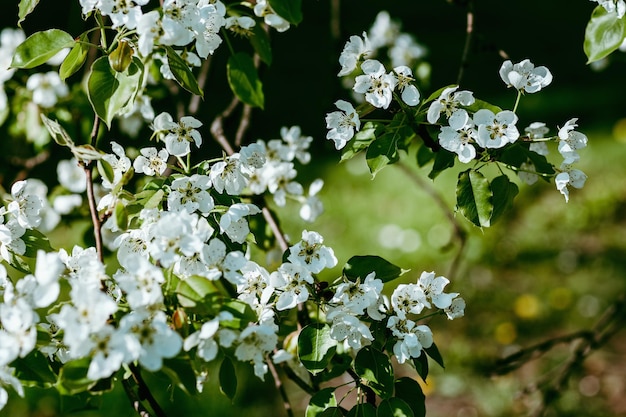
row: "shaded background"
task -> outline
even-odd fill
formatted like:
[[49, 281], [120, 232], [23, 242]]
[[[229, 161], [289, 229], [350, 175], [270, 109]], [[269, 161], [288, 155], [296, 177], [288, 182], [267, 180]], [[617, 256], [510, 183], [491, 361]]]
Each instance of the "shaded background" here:
[[[461, 293], [468, 305], [465, 318], [449, 322], [442, 320], [430, 323], [447, 365], [445, 372], [434, 365], [426, 389], [428, 415], [460, 417], [530, 415], [539, 402], [536, 394], [524, 395], [524, 390], [543, 380], [555, 381], [572, 348], [569, 344], [558, 344], [545, 355], [504, 376], [494, 376], [495, 360], [521, 348], [579, 330], [590, 329], [608, 307], [625, 291], [626, 247], [626, 192], [625, 177], [626, 107], [623, 52], [615, 52], [601, 72], [588, 65], [582, 47], [585, 27], [595, 3], [585, 0], [528, 0], [522, 1], [476, 0], [473, 42], [461, 85], [479, 98], [511, 109], [516, 95], [505, 88], [497, 73], [505, 52], [515, 63], [525, 58], [550, 69], [554, 77], [552, 84], [539, 94], [524, 96], [518, 109], [520, 127], [541, 120], [553, 129], [575, 116], [589, 139], [589, 148], [582, 151], [580, 167], [590, 176], [584, 190], [573, 191], [568, 205], [552, 184], [522, 186], [513, 211], [492, 228], [480, 232], [459, 216], [448, 218], [454, 209], [454, 188], [458, 167], [431, 181], [418, 182], [397, 166], [384, 169], [373, 182], [361, 158], [337, 165], [339, 154], [325, 138], [324, 116], [338, 98], [349, 98], [336, 76], [338, 55], [349, 36], [369, 29], [378, 11], [384, 9], [429, 50], [427, 61], [432, 65], [431, 88], [422, 90], [423, 95], [456, 81], [465, 40], [466, 7], [441, 0], [339, 1], [340, 36], [331, 35], [331, 1], [304, 0], [304, 22], [284, 34], [273, 33], [274, 63], [262, 70], [266, 99], [266, 111], [254, 111], [247, 140], [276, 138], [282, 126], [300, 125], [304, 134], [314, 136], [314, 162], [304, 173], [311, 178], [321, 176], [326, 181], [321, 196], [327, 213], [310, 226], [284, 212], [284, 230], [295, 237], [306, 227], [319, 231], [335, 250], [341, 266], [352, 255], [376, 254], [412, 271], [405, 278], [414, 281], [422, 270], [448, 273], [459, 250], [455, 226], [467, 231], [467, 243], [449, 290]], [[591, 355], [570, 378], [548, 416], [625, 416], [626, 346], [623, 333], [617, 333], [606, 346]], [[190, 399], [175, 390], [173, 403], [163, 388], [167, 380], [156, 374], [151, 381], [171, 415], [201, 416], [246, 414], [252, 416], [284, 415], [271, 381], [259, 383], [245, 367], [239, 368], [241, 386], [232, 405], [214, 386], [208, 386], [202, 396]], [[27, 33], [59, 26], [76, 35], [82, 31], [78, 1], [42, 0], [35, 13], [22, 24]], [[56, 416], [72, 400], [46, 392], [29, 391], [28, 401], [10, 403], [0, 416]], [[212, 78], [201, 112], [212, 114], [224, 108], [230, 99], [222, 69], [228, 51], [221, 47], [214, 58]], [[103, 396], [101, 414], [84, 412], [79, 415], [133, 415], [121, 391]], [[14, 26], [17, 1], [3, 0], [0, 26]], [[425, 178], [426, 170], [413, 168], [414, 148], [407, 157], [410, 172]], [[296, 411], [305, 408], [307, 398], [292, 390]], [[3, 156], [16, 145], [2, 140]], [[10, 163], [0, 169], [10, 179]], [[80, 234], [68, 237], [68, 242], [80, 239]], [[40, 167], [43, 174], [53, 165]]]

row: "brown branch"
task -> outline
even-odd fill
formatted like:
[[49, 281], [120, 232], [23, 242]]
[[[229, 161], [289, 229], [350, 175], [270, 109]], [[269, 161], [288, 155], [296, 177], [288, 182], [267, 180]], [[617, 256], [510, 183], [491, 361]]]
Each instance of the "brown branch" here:
[[249, 127], [251, 118], [252, 108], [249, 104], [244, 104], [242, 111], [242, 113], [237, 131], [235, 137], [235, 144], [238, 148], [242, 145], [245, 134]]
[[461, 59], [457, 81], [457, 85], [460, 85], [462, 80], [464, 71], [468, 64], [469, 58], [469, 54], [471, 47], [473, 37], [474, 17], [474, 4], [473, 0], [469, 0], [467, 4], [466, 34], [465, 43]]
[[154, 412], [155, 416], [160, 417], [168, 417], [152, 394], [150, 389], [143, 378], [141, 374], [140, 369], [137, 365], [131, 363], [129, 366], [133, 379], [136, 384], [138, 388], [138, 400], [146, 400]]
[[214, 138], [220, 145], [229, 156], [235, 153], [235, 152], [232, 146], [228, 140], [224, 132], [223, 125], [224, 119], [228, 118], [232, 113], [240, 102], [237, 97], [233, 97], [232, 101], [226, 109], [220, 114], [215, 118], [211, 125], [210, 130], [211, 133]]
[[[198, 85], [201, 90], [203, 89], [206, 83], [208, 77], [208, 73], [211, 65], [211, 56], [209, 55], [204, 61], [202, 65], [199, 73], [197, 79]], [[201, 98], [199, 95], [193, 94], [189, 104], [188, 109], [190, 115], [195, 115], [198, 111], [201, 100]]]
[[141, 417], [150, 417], [149, 411], [144, 407], [139, 398], [137, 394], [133, 389], [133, 387], [128, 379], [124, 378], [122, 380], [122, 384], [127, 396], [129, 399], [133, 408], [137, 414]]

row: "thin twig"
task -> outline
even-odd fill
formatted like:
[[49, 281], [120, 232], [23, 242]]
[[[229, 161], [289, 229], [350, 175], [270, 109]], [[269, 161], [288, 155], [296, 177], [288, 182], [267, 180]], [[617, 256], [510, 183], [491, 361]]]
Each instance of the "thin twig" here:
[[425, 181], [404, 163], [400, 162], [398, 165], [403, 172], [421, 189], [429, 195], [440, 208], [453, 227], [454, 232], [454, 236], [458, 242], [459, 248], [457, 253], [453, 260], [448, 273], [449, 277], [455, 276], [459, 268], [461, 257], [466, 246], [467, 238], [465, 230], [461, 227], [447, 203], [431, 184]]
[[[198, 87], [202, 90], [206, 83], [208, 77], [208, 73], [211, 65], [211, 56], [208, 56], [204, 61], [202, 65], [199, 73], [197, 79]], [[193, 94], [191, 98], [190, 102], [188, 106], [188, 111], [190, 115], [195, 115], [198, 111], [201, 100], [201, 98], [199, 95]]]
[[223, 127], [223, 121], [230, 116], [236, 107], [240, 102], [237, 97], [233, 97], [233, 99], [227, 108], [220, 114], [215, 118], [211, 125], [210, 130], [211, 133], [214, 138], [220, 145], [229, 156], [235, 153], [235, 151], [225, 135]]
[[283, 404], [287, 413], [288, 417], [294, 417], [293, 410], [289, 401], [288, 396], [283, 383], [279, 376], [276, 368], [272, 360], [268, 358], [266, 362], [271, 373], [274, 379], [275, 386], [279, 392], [283, 400]]
[[144, 407], [142, 403], [133, 389], [133, 387], [128, 379], [122, 378], [122, 384], [127, 396], [129, 399], [133, 408], [140, 417], [150, 417], [149, 411]]
[[154, 412], [156, 417], [167, 417], [166, 414], [152, 394], [152, 393], [142, 376], [139, 367], [136, 365], [131, 363], [129, 366], [133, 379], [138, 386], [139, 394], [138, 398], [141, 400], [146, 400]]
[[465, 43], [461, 59], [457, 81], [457, 85], [460, 85], [463, 77], [464, 70], [468, 66], [469, 58], [469, 53], [471, 48], [473, 36], [474, 18], [474, 4], [473, 0], [469, 0], [467, 4], [466, 34]]
[[238, 128], [235, 137], [235, 144], [238, 148], [242, 145], [245, 134], [249, 127], [252, 112], [252, 108], [249, 104], [244, 104]]
[[331, 0], [330, 17], [330, 30], [332, 39], [336, 42], [340, 41], [341, 33], [341, 29], [340, 22], [341, 24], [340, 9], [341, 9], [340, 4], [340, 0]]
[[[100, 261], [103, 261], [103, 249], [101, 225], [101, 221], [98, 214], [93, 183], [93, 162], [83, 163], [83, 168], [86, 175], [86, 186], [89, 208], [94, 230], [94, 235], [97, 253]], [[100, 125], [100, 120], [98, 116], [95, 116], [91, 135], [91, 145], [95, 147]]]

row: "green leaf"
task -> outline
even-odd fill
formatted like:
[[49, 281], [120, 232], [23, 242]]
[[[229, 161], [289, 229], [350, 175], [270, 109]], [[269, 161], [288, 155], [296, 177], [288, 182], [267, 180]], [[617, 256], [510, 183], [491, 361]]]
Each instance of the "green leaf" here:
[[116, 224], [119, 229], [123, 231], [127, 229], [128, 225], [128, 213], [124, 204], [122, 201], [118, 200], [116, 204], [114, 213]]
[[59, 373], [56, 385], [57, 390], [63, 395], [73, 395], [87, 391], [96, 384], [97, 381], [90, 380], [87, 376], [90, 360], [86, 358], [65, 363], [62, 367]]
[[620, 47], [626, 35], [626, 27], [624, 18], [618, 19], [616, 12], [609, 13], [602, 6], [598, 5], [594, 10], [586, 27], [583, 48], [588, 59], [587, 64], [597, 61], [607, 56]]
[[189, 395], [193, 395], [197, 393], [196, 374], [190, 361], [182, 358], [172, 358], [168, 359], [164, 359], [163, 367], [158, 371], [164, 373], [172, 382], [176, 386], [183, 392]]
[[35, 386], [43, 388], [48, 388], [55, 384], [57, 376], [52, 370], [48, 361], [47, 357], [37, 350], [34, 350], [23, 358], [19, 358], [12, 363], [16, 371], [15, 377], [16, 376], [24, 386]]
[[140, 86], [143, 76], [143, 65], [139, 59], [133, 57], [133, 61], [129, 66], [125, 72], [118, 72], [111, 68], [108, 58], [104, 56], [96, 60], [93, 65], [87, 81], [89, 100], [95, 112], [109, 128], [113, 118], [121, 110], [134, 98]]
[[434, 343], [429, 347], [424, 349], [427, 355], [443, 368], [445, 368], [443, 359], [438, 349], [437, 345]]
[[219, 373], [220, 391], [225, 395], [231, 400], [233, 400], [235, 396], [237, 388], [237, 377], [234, 365], [232, 361], [229, 357], [225, 357], [222, 362], [220, 366]]
[[183, 307], [195, 307], [197, 303], [201, 303], [208, 296], [212, 294], [219, 293], [219, 289], [216, 287], [215, 282], [210, 280], [205, 277], [197, 276], [192, 276], [179, 282], [175, 292], [178, 296], [178, 300]]
[[78, 161], [82, 161], [85, 162], [97, 160], [102, 159], [103, 153], [90, 145], [80, 145], [78, 146], [72, 146], [71, 151]]
[[429, 366], [428, 359], [427, 355], [423, 354], [422, 354], [418, 357], [413, 359], [413, 363], [419, 376], [421, 377], [424, 382], [427, 378], [429, 373]]
[[16, 49], [11, 63], [11, 67], [25, 69], [33, 68], [43, 64], [59, 52], [65, 48], [71, 47], [75, 44], [73, 37], [64, 31], [57, 29], [51, 29], [44, 31], [35, 33], [30, 36], [21, 44]]
[[409, 405], [403, 400], [398, 398], [393, 397], [386, 399], [382, 400], [377, 409], [377, 417], [414, 417], [414, 413]]
[[21, 23], [25, 20], [26, 16], [32, 12], [35, 8], [39, 2], [39, 0], [21, 0], [19, 4], [19, 11], [18, 13], [19, 19], [17, 23], [19, 27], [21, 27]]
[[221, 311], [231, 312], [233, 320], [220, 321], [221, 325], [227, 326], [238, 329], [243, 329], [251, 322], [257, 321], [258, 317], [252, 308], [248, 303], [235, 299], [225, 301], [221, 307]]
[[450, 88], [457, 87], [457, 84], [453, 84], [442, 87], [430, 94], [428, 98], [422, 102], [421, 106], [437, 99], [438, 99], [442, 92], [446, 89]]
[[40, 116], [44, 125], [47, 129], [54, 141], [61, 146], [74, 147], [74, 142], [64, 128], [56, 121], [50, 119], [41, 112]]
[[322, 412], [322, 413], [318, 414], [317, 417], [341, 417], [345, 415], [343, 409], [342, 409], [338, 407], [330, 407]]
[[418, 150], [416, 154], [417, 163], [419, 167], [423, 167], [435, 158], [435, 153], [427, 146], [423, 144], [418, 148]]
[[169, 66], [177, 82], [186, 90], [192, 93], [203, 97], [203, 92], [190, 68], [186, 61], [170, 46], [165, 46]]
[[435, 158], [431, 172], [428, 175], [428, 177], [434, 180], [440, 173], [449, 168], [453, 167], [456, 161], [456, 154], [448, 151], [444, 149], [439, 149], [435, 154]]
[[26, 250], [24, 256], [32, 258], [36, 258], [38, 250], [42, 250], [46, 252], [50, 252], [53, 251], [48, 238], [36, 229], [27, 229], [21, 238], [25, 242]]
[[76, 42], [62, 63], [59, 70], [60, 79], [65, 80], [79, 70], [85, 62], [89, 49], [87, 34], [83, 33], [78, 42]]
[[292, 24], [296, 25], [300, 23], [303, 19], [302, 12], [302, 0], [269, 0], [269, 4], [276, 13], [278, 15], [286, 20]]
[[496, 106], [482, 100], [476, 99], [472, 105], [465, 107], [471, 112], [475, 112], [481, 109], [487, 109], [496, 114], [502, 111], [501, 107]]
[[336, 341], [330, 337], [330, 327], [322, 323], [312, 323], [302, 329], [298, 337], [298, 357], [305, 368], [315, 375], [326, 368], [336, 351]]
[[241, 101], [251, 106], [264, 108], [264, 95], [261, 82], [252, 58], [248, 53], [240, 52], [229, 57], [227, 65], [227, 75], [230, 88]]
[[399, 120], [395, 119], [385, 130], [383, 134], [370, 144], [367, 151], [366, 156], [368, 166], [373, 177], [386, 166], [394, 163], [399, 160], [399, 149], [405, 149], [407, 142], [415, 135], [411, 127]]
[[382, 398], [389, 398], [393, 395], [394, 372], [390, 358], [384, 353], [370, 346], [363, 348], [358, 352], [354, 362], [354, 369], [357, 374], [374, 392]]
[[509, 180], [509, 178], [505, 175], [501, 175], [492, 180], [491, 184], [491, 188], [493, 195], [493, 212], [491, 218], [491, 222], [492, 224], [508, 209], [512, 206], [514, 198], [518, 194], [519, 190], [517, 185]]
[[100, 158], [97, 162], [98, 171], [102, 177], [108, 181], [109, 183], [113, 183], [114, 181], [114, 171], [112, 167], [109, 162], [104, 159]]
[[415, 417], [425, 417], [426, 413], [425, 400], [425, 396], [419, 383], [416, 381], [408, 377], [402, 377], [395, 382], [395, 397], [400, 399], [407, 403], [412, 411]]
[[345, 265], [343, 269], [343, 274], [352, 281], [356, 281], [357, 278], [364, 280], [367, 275], [372, 272], [376, 272], [376, 278], [380, 279], [384, 282], [388, 282], [396, 278], [409, 271], [401, 269], [401, 268], [378, 256], [370, 255], [364, 256], [353, 256]]
[[313, 395], [310, 400], [305, 412], [305, 417], [318, 417], [326, 410], [332, 407], [337, 407], [337, 401], [334, 392], [336, 387], [328, 387], [320, 390]]
[[370, 145], [376, 138], [383, 126], [382, 124], [371, 122], [366, 122], [362, 127], [346, 145], [342, 151], [341, 161], [349, 160], [350, 159], [363, 150], [368, 148]]
[[257, 24], [252, 27], [252, 36], [249, 37], [250, 42], [255, 51], [259, 56], [262, 61], [269, 66], [271, 65], [273, 56], [272, 57], [272, 52], [270, 39], [268, 33], [264, 30], [264, 25]]
[[469, 169], [459, 174], [456, 192], [457, 196], [457, 206], [463, 215], [478, 227], [489, 227], [491, 216], [493, 211], [492, 194], [488, 180], [480, 172]]
[[366, 403], [362, 403], [355, 406], [348, 412], [347, 417], [376, 417], [376, 408], [372, 404]]

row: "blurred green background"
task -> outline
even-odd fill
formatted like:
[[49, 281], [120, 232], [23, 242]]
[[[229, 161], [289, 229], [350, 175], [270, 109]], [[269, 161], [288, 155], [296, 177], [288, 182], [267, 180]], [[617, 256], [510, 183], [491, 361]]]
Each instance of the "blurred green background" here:
[[[368, 30], [379, 10], [385, 10], [430, 51], [426, 60], [432, 65], [431, 85], [422, 91], [424, 96], [442, 86], [456, 82], [465, 40], [466, 6], [441, 0], [342, 1], [304, 0], [304, 22], [284, 34], [273, 34], [274, 63], [263, 71], [267, 110], [253, 112], [249, 140], [274, 138], [282, 126], [301, 125], [304, 134], [314, 136], [314, 163], [303, 173], [311, 179], [322, 176], [326, 184], [320, 195], [327, 212], [312, 225], [296, 220], [289, 208], [277, 210], [289, 235], [296, 238], [303, 228], [319, 231], [334, 250], [341, 265], [323, 277], [331, 280], [340, 273], [340, 266], [354, 255], [378, 255], [410, 271], [402, 278], [414, 282], [423, 269], [450, 277], [449, 291], [459, 292], [467, 301], [466, 317], [450, 322], [442, 318], [430, 323], [446, 363], [445, 371], [434, 366], [427, 386], [427, 415], [433, 417], [528, 416], [538, 403], [537, 395], [523, 393], [537, 381], [554, 379], [571, 352], [570, 344], [560, 345], [508, 375], [491, 375], [498, 358], [553, 337], [590, 328], [626, 288], [626, 163], [626, 89], [623, 84], [626, 54], [615, 52], [601, 70], [588, 65], [582, 48], [585, 27], [595, 3], [585, 0], [475, 0], [473, 43], [461, 85], [477, 97], [503, 107], [512, 108], [516, 94], [505, 88], [498, 75], [503, 52], [516, 62], [526, 58], [550, 69], [555, 79], [543, 92], [523, 97], [518, 111], [521, 127], [540, 120], [554, 129], [577, 116], [580, 130], [589, 136], [589, 147], [581, 151], [580, 168], [590, 176], [583, 190], [573, 190], [568, 204], [551, 184], [522, 185], [513, 210], [490, 229], [479, 230], [454, 212], [457, 167], [429, 181], [426, 169], [415, 168], [415, 148], [404, 158], [406, 168], [390, 166], [372, 180], [361, 157], [339, 165], [339, 154], [325, 138], [324, 116], [337, 98], [350, 98], [337, 79], [339, 53], [348, 37]], [[604, 347], [588, 357], [546, 416], [626, 416], [626, 342], [624, 333], [617, 333]], [[238, 367], [241, 386], [232, 405], [210, 382], [201, 396], [190, 399], [175, 389], [170, 399], [165, 378], [155, 374], [150, 381], [171, 416], [221, 416], [225, 415], [270, 416], [286, 415], [271, 380], [259, 383], [246, 367]], [[27, 33], [55, 26], [76, 34], [82, 31], [77, 0], [42, 0], [35, 13], [22, 24]], [[0, 416], [56, 416], [72, 400], [52, 393], [30, 390], [26, 401], [11, 402]], [[207, 90], [203, 111], [214, 112], [225, 107], [227, 87], [217, 68], [226, 58], [226, 49], [215, 55], [215, 90]], [[115, 391], [101, 398], [102, 411], [68, 414], [83, 416], [134, 416], [123, 393]], [[0, 26], [14, 26], [17, 0], [3, 0]], [[306, 408], [307, 398], [289, 384], [296, 413]], [[460, 247], [454, 227], [467, 231], [467, 240], [459, 265], [454, 264]], [[331, 31], [331, 22], [339, 17], [339, 36]], [[340, 4], [339, 15], [333, 14], [331, 4]], [[10, 178], [10, 165], [5, 164], [3, 173]], [[560, 156], [551, 148], [555, 164]], [[11, 149], [5, 140], [4, 151]]]

